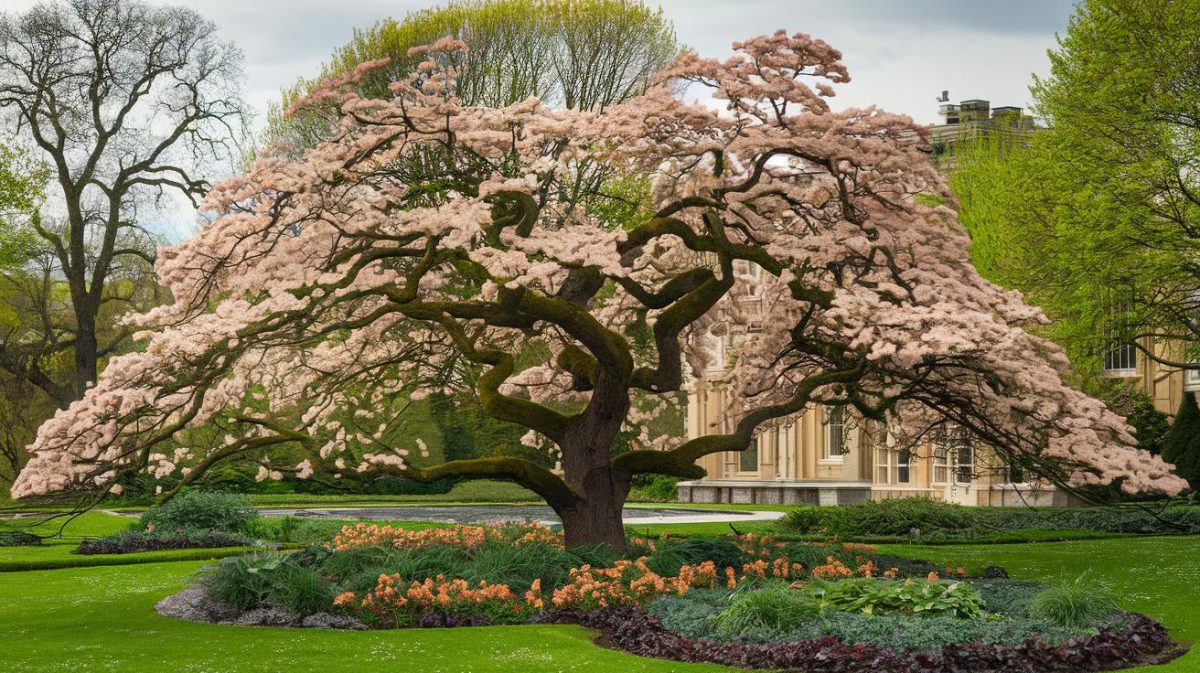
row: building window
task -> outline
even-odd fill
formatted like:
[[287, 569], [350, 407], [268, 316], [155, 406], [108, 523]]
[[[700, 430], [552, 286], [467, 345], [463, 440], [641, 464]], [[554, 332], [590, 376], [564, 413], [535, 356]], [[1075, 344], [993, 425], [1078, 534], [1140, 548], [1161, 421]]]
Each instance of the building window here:
[[945, 446], [940, 444], [934, 448], [933, 457], [933, 470], [932, 483], [946, 483], [948, 480], [948, 452]]
[[759, 464], [759, 454], [758, 437], [751, 439], [746, 449], [740, 452], [739, 463], [739, 472], [757, 472]]
[[912, 455], [910, 450], [906, 448], [900, 450], [898, 454], [896, 476], [897, 483], [906, 484], [911, 482], [911, 471]]
[[829, 459], [843, 459], [845, 452], [845, 433], [844, 408], [839, 405], [825, 408], [826, 426], [826, 446], [825, 456]]
[[[1200, 390], [1200, 369], [1190, 368], [1183, 371], [1183, 389], [1186, 391], [1195, 391]], [[1197, 363], [1191, 363], [1194, 365]]]
[[1109, 376], [1131, 376], [1136, 375], [1137, 358], [1137, 350], [1135, 344], [1126, 338], [1133, 332], [1133, 317], [1129, 302], [1125, 301], [1116, 304], [1113, 310], [1109, 328], [1104, 347], [1103, 363], [1104, 373]]
[[968, 440], [958, 445], [955, 451], [955, 481], [961, 483], [967, 483], [973, 481], [974, 477], [974, 455], [973, 448]]
[[891, 475], [890, 462], [891, 451], [884, 447], [880, 447], [876, 449], [877, 460], [876, 463], [876, 483], [883, 484], [889, 484]]
[[933, 481], [938, 484], [947, 482], [953, 469], [953, 480], [959, 483], [971, 482], [974, 478], [974, 455], [973, 444], [969, 432], [962, 428], [949, 423], [944, 423], [935, 436], [934, 469]]

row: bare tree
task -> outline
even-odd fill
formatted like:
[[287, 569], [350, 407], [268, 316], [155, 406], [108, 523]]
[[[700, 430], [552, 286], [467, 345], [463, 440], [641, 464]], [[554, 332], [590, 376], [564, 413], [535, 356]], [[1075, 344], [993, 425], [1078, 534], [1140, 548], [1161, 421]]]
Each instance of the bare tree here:
[[241, 54], [232, 44], [218, 41], [214, 25], [193, 11], [176, 7], [154, 7], [126, 0], [73, 0], [39, 5], [19, 16], [0, 15], [0, 107], [6, 127], [40, 150], [51, 169], [50, 205], [61, 212], [31, 218], [30, 225], [49, 250], [70, 297], [69, 324], [46, 329], [56, 333], [47, 348], [74, 351], [74, 380], [67, 385], [68, 399], [62, 391], [47, 390], [61, 406], [80, 394], [96, 377], [99, 360], [129, 336], [115, 329], [102, 344], [96, 321], [113, 304], [130, 301], [129, 291], [107, 289], [116, 277], [128, 276], [152, 261], [155, 238], [145, 221], [149, 210], [168, 207], [176, 194], [196, 204], [210, 186], [201, 174], [214, 162], [236, 160], [246, 112], [240, 96]]

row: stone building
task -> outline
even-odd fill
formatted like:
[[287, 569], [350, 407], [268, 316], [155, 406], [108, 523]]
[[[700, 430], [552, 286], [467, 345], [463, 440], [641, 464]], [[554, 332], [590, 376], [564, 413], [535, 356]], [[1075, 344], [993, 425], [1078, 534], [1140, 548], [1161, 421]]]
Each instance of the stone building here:
[[[1027, 476], [1000, 463], [995, 453], [966, 435], [947, 428], [935, 440], [911, 449], [889, 446], [843, 408], [818, 408], [762, 426], [747, 451], [709, 455], [700, 461], [708, 476], [678, 484], [678, 500], [697, 503], [844, 504], [871, 499], [922, 497], [969, 505], [1076, 505], [1075, 498], [1047, 484], [1030, 481]], [[1036, 128], [1020, 108], [1006, 107], [991, 108], [986, 100], [966, 100], [953, 106], [943, 94], [941, 112], [945, 123], [932, 127], [933, 157], [943, 166], [952, 165], [954, 144], [986, 132], [997, 132], [1016, 141]], [[1200, 390], [1200, 372], [1166, 368], [1141, 355], [1131, 344], [1117, 345], [1105, 357], [1105, 375], [1135, 379], [1138, 387], [1149, 394], [1161, 411], [1174, 414], [1185, 391]], [[730, 430], [725, 418], [721, 369], [706, 372], [703, 382], [689, 390], [686, 427], [689, 438]], [[716, 347], [723, 351], [736, 346], [728, 335]], [[724, 351], [711, 361], [726, 363]]]

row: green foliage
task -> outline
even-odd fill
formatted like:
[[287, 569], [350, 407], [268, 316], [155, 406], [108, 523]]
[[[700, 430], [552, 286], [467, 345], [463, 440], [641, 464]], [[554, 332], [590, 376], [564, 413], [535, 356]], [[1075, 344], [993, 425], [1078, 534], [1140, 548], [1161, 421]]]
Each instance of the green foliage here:
[[328, 124], [319, 113], [306, 113], [285, 118], [281, 111], [330, 77], [340, 76], [361, 63], [386, 57], [392, 63], [370, 75], [361, 86], [366, 96], [387, 96], [386, 84], [408, 74], [417, 62], [408, 51], [449, 35], [468, 44], [464, 73], [457, 85], [460, 98], [471, 105], [504, 106], [535, 96], [549, 103], [577, 109], [600, 109], [643, 92], [652, 74], [670, 62], [679, 51], [673, 28], [660, 10], [621, 0], [463, 0], [411, 13], [400, 19], [385, 19], [364, 30], [355, 30], [352, 41], [337, 50], [316, 78], [302, 79], [284, 93], [282, 104], [269, 110], [267, 144], [309, 146]]
[[206, 572], [200, 579], [209, 593], [232, 606], [243, 611], [261, 605], [271, 595], [272, 585], [269, 574], [280, 567], [284, 562], [283, 556], [277, 552], [266, 551], [227, 559]]
[[984, 602], [976, 589], [968, 583], [960, 581], [947, 582], [943, 581], [933, 582], [911, 579], [900, 581], [866, 578], [833, 581], [813, 580], [806, 590], [822, 607], [867, 615], [886, 614], [900, 612], [941, 614], [966, 619], [981, 617]]
[[1063, 581], [1048, 588], [1034, 596], [1028, 606], [1028, 610], [1031, 615], [1046, 619], [1059, 626], [1071, 628], [1088, 628], [1119, 610], [1116, 599], [1108, 589], [1084, 576], [1080, 576], [1073, 580]]
[[142, 515], [140, 523], [143, 528], [152, 528], [157, 531], [164, 531], [188, 529], [203, 529], [237, 533], [246, 532], [250, 524], [258, 515], [245, 496], [236, 494], [201, 492], [184, 493], [159, 506], [149, 509]]
[[0, 269], [17, 270], [26, 263], [44, 247], [29, 224], [44, 197], [44, 189], [49, 173], [45, 166], [35, 161], [25, 152], [17, 147], [0, 144]]
[[552, 587], [566, 583], [570, 569], [581, 565], [581, 558], [544, 542], [531, 542], [518, 545], [488, 542], [472, 552], [468, 561], [462, 565], [455, 576], [477, 585], [481, 581], [506, 584], [515, 591], [522, 592], [528, 589], [535, 579], [541, 579], [543, 586]]
[[746, 559], [739, 545], [727, 539], [698, 537], [679, 540], [664, 540], [657, 543], [657, 551], [648, 557], [647, 566], [661, 576], [675, 576], [682, 565], [696, 565], [705, 561], [713, 561], [718, 569], [732, 567], [740, 570]]
[[1187, 479], [1193, 490], [1200, 490], [1200, 408], [1197, 404], [1195, 394], [1185, 392], [1181, 405], [1169, 430], [1162, 441], [1162, 459], [1175, 465], [1175, 471], [1181, 477]]
[[1103, 396], [1107, 404], [1115, 411], [1124, 416], [1135, 431], [1135, 435], [1139, 447], [1157, 455], [1162, 452], [1162, 444], [1170, 428], [1169, 416], [1157, 409], [1149, 395], [1129, 385], [1119, 387], [1117, 392]]
[[869, 617], [844, 612], [826, 612], [822, 631], [849, 644], [860, 644], [886, 647], [898, 652], [924, 651], [937, 652], [946, 646], [971, 643], [986, 644], [1021, 644], [1033, 635], [1051, 644], [1082, 634], [1079, 630], [1058, 627], [1041, 620], [1026, 618], [996, 620], [974, 619], [966, 620], [944, 615], [886, 615]]
[[129, 529], [98, 538], [84, 540], [75, 551], [79, 554], [124, 554], [173, 549], [206, 549], [226, 547], [248, 547], [254, 544], [253, 540], [243, 535], [214, 529], [178, 528], [165, 528], [152, 531]]
[[1041, 592], [1046, 587], [1043, 582], [1026, 580], [973, 578], [968, 581], [979, 593], [985, 608], [989, 613], [1003, 614], [1018, 617], [1028, 617], [1030, 604], [1034, 596]]
[[279, 543], [312, 543], [332, 539], [349, 521], [319, 518], [301, 518], [289, 516], [275, 518], [261, 517], [253, 518], [248, 524], [246, 530], [247, 534], [258, 539]]
[[0, 531], [0, 547], [39, 546], [42, 542], [42, 538], [35, 534], [23, 531]]
[[267, 572], [271, 585], [270, 597], [273, 601], [292, 612], [301, 615], [307, 615], [329, 610], [333, 596], [333, 586], [315, 570], [294, 562], [282, 563], [278, 568]]
[[633, 479], [633, 483], [630, 498], [639, 500], [655, 502], [674, 502], [678, 499], [677, 488], [679, 478], [656, 474], [636, 474]]
[[718, 629], [727, 636], [737, 637], [749, 634], [783, 636], [797, 630], [820, 614], [821, 609], [818, 604], [805, 595], [785, 586], [775, 586], [751, 591], [739, 592], [733, 595], [728, 606], [717, 615], [715, 623]]
[[1058, 48], [1050, 53], [1051, 73], [1033, 86], [1036, 111], [1048, 125], [1022, 145], [1004, 149], [996, 137], [962, 145], [950, 184], [962, 203], [961, 219], [972, 237], [972, 256], [981, 273], [994, 282], [1020, 290], [1054, 320], [1047, 334], [1064, 346], [1089, 387], [1100, 386], [1103, 357], [1120, 341], [1133, 341], [1140, 335], [1178, 337], [1168, 359], [1185, 360], [1198, 356], [1194, 293], [1200, 282], [1200, 270], [1194, 262], [1200, 243], [1194, 232], [1200, 219], [1200, 205], [1195, 198], [1200, 182], [1195, 166], [1200, 144], [1195, 125], [1195, 101], [1200, 99], [1200, 65], [1193, 55], [1200, 36], [1200, 5], [1189, 2], [1122, 0], [1080, 1]]
[[866, 534], [881, 535], [908, 535], [912, 529], [929, 530], [939, 529], [952, 530], [970, 527], [974, 523], [975, 509], [922, 498], [897, 498], [879, 501], [867, 501], [842, 507], [801, 507], [787, 513], [781, 521], [781, 526], [786, 530], [804, 533], [827, 533], [841, 536]]
[[703, 638], [722, 637], [723, 633], [717, 628], [716, 619], [728, 606], [734, 591], [724, 589], [693, 589], [683, 596], [669, 595], [660, 596], [650, 601], [647, 606], [647, 612], [660, 621], [664, 628], [691, 638]]
[[[971, 643], [989, 644], [994, 643], [1019, 644], [1034, 635], [1047, 642], [1054, 643], [1081, 634], [1085, 630], [1061, 627], [1015, 610], [1005, 610], [1003, 618], [963, 619], [948, 614], [910, 613], [866, 615], [835, 610], [824, 610], [783, 630], [747, 628], [738, 633], [730, 633], [718, 627], [718, 617], [743, 595], [728, 590], [694, 590], [683, 596], [665, 596], [654, 599], [646, 608], [666, 629], [692, 638], [764, 643], [799, 641], [831, 635], [848, 644], [865, 644], [888, 648], [898, 652], [921, 651], [935, 652], [948, 645]], [[996, 581], [981, 589], [984, 593], [991, 592], [996, 600], [1002, 600], [1005, 584], [1012, 584], [1014, 588], [1008, 594], [1025, 602], [1042, 587], [1033, 583]], [[776, 586], [765, 590], [774, 593], [789, 591]], [[745, 598], [755, 595], [745, 591]]]
[[1132, 533], [1163, 534], [1200, 532], [1200, 507], [1180, 504], [1164, 508], [1131, 506], [1062, 508], [990, 507], [970, 507], [914, 498], [860, 503], [838, 507], [801, 507], [788, 512], [778, 524], [786, 532], [805, 534], [829, 534], [844, 537], [879, 536], [909, 537], [918, 530], [920, 539], [934, 541], [961, 539], [993, 538], [1006, 532], [1053, 531], [1081, 530], [1102, 533]]
[[277, 552], [266, 551], [225, 560], [201, 575], [200, 581], [212, 595], [241, 610], [270, 605], [282, 607], [303, 616], [329, 609], [333, 595], [333, 586], [315, 570]]

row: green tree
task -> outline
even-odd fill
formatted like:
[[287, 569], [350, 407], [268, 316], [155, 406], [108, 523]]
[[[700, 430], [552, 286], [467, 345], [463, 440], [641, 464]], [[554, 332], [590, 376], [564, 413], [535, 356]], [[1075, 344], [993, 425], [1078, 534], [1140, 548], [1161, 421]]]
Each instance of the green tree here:
[[[151, 6], [132, 0], [72, 0], [37, 5], [23, 14], [0, 14], [0, 103], [5, 131], [29, 144], [50, 169], [49, 204], [28, 221], [30, 236], [38, 242], [37, 260], [52, 264], [53, 290], [61, 283], [68, 295], [67, 321], [57, 321], [59, 311], [42, 311], [43, 327], [37, 338], [52, 352], [69, 351], [75, 361], [71, 378], [38, 385], [62, 407], [78, 397], [95, 378], [103, 358], [128, 340], [126, 330], [104, 330], [106, 319], [136, 299], [129, 290], [144, 287], [157, 241], [144, 222], [167, 200], [179, 195], [195, 204], [209, 189], [203, 175], [207, 162], [232, 158], [244, 112], [237, 90], [241, 64], [238, 49], [217, 39], [215, 25], [185, 8]], [[30, 301], [35, 305], [46, 297], [45, 292]], [[24, 344], [4, 342], [5, 350]]]
[[1162, 458], [1176, 466], [1176, 473], [1188, 481], [1194, 491], [1200, 488], [1200, 410], [1194, 394], [1185, 394], [1171, 428], [1162, 442]]
[[[1001, 154], [991, 138], [963, 148], [952, 182], [963, 208], [963, 220], [973, 237], [973, 256], [981, 272], [996, 282], [1022, 290], [1055, 320], [1049, 334], [1067, 348], [1075, 365], [1085, 374], [1097, 374], [1114, 343], [1132, 343], [1146, 356], [1167, 365], [1185, 367], [1200, 354], [1200, 256], [1200, 60], [1195, 57], [1200, 38], [1200, 3], [1175, 0], [1086, 0], [1080, 4], [1056, 50], [1050, 52], [1051, 74], [1033, 85], [1035, 108], [1048, 128], [1035, 134], [1027, 145]], [[1169, 351], [1149, 348], [1147, 336], [1181, 345]]]
[[408, 55], [410, 50], [448, 36], [464, 41], [469, 49], [456, 91], [466, 104], [495, 107], [512, 104], [533, 96], [555, 106], [596, 111], [644, 92], [653, 74], [671, 61], [680, 51], [672, 25], [661, 11], [630, 0], [455, 0], [444, 6], [412, 12], [400, 20], [387, 18], [364, 30], [356, 30], [352, 40], [335, 52], [316, 77], [301, 80], [283, 92], [282, 103], [269, 109], [265, 143], [288, 151], [310, 147], [328, 134], [334, 117], [329, 110], [307, 109], [289, 118], [285, 112], [292, 104], [330, 78], [341, 76], [368, 60], [391, 59], [391, 64], [370, 74], [361, 85], [365, 94], [387, 97], [387, 85], [408, 73], [421, 58]]

